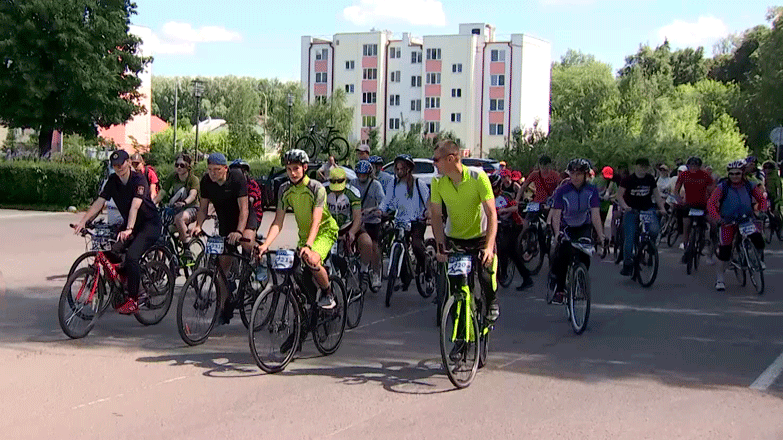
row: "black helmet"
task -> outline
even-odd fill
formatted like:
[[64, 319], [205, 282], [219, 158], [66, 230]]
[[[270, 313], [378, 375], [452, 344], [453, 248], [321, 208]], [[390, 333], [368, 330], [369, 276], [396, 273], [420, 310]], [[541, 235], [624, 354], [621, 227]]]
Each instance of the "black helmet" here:
[[415, 163], [411, 156], [407, 154], [402, 154], [397, 156], [394, 160], [395, 166], [398, 161], [403, 161], [407, 163], [410, 167], [412, 169], [414, 168], [415, 164]]
[[591, 163], [586, 159], [581, 158], [577, 158], [570, 161], [568, 164], [566, 169], [569, 173], [574, 172], [582, 172], [587, 173], [591, 168]]
[[250, 172], [250, 168], [249, 164], [241, 159], [236, 159], [230, 164], [229, 168], [240, 168], [248, 172]]
[[492, 187], [495, 188], [499, 186], [500, 186], [502, 179], [500, 175], [498, 174], [492, 174], [488, 176]]
[[546, 155], [543, 155], [539, 157], [538, 163], [541, 165], [547, 165], [552, 163], [550, 162], [552, 162], [550, 157]]
[[696, 156], [692, 156], [690, 157], [689, 157], [686, 163], [686, 166], [698, 166], [698, 167], [702, 166], [702, 159]]

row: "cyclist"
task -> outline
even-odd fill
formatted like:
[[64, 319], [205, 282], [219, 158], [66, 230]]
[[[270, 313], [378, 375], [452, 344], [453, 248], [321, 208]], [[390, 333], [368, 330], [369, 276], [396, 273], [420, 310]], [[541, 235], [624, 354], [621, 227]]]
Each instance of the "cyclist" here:
[[339, 167], [331, 168], [329, 179], [330, 184], [327, 193], [326, 204], [331, 215], [336, 221], [338, 228], [338, 236], [346, 236], [346, 249], [349, 254], [355, 242], [361, 257], [361, 267], [360, 272], [363, 277], [367, 276], [372, 254], [372, 239], [362, 227], [361, 197], [357, 189], [348, 185], [346, 171]]
[[333, 309], [337, 304], [330, 286], [327, 272], [323, 264], [337, 237], [338, 229], [336, 221], [325, 207], [327, 194], [322, 184], [309, 178], [306, 174], [309, 158], [305, 152], [299, 149], [292, 149], [285, 153], [283, 157], [289, 182], [285, 182], [279, 189], [278, 204], [274, 219], [269, 228], [264, 244], [256, 246], [260, 256], [265, 253], [281, 232], [284, 222], [287, 208], [292, 208], [298, 227], [298, 242], [299, 252], [303, 262], [308, 266], [319, 289], [317, 300], [318, 306], [325, 309]]
[[[535, 193], [532, 201], [539, 203], [543, 206], [554, 192], [562, 180], [560, 174], [552, 168], [551, 160], [547, 155], [543, 155], [539, 158], [538, 165], [538, 169], [531, 172], [516, 195], [516, 202], [520, 203], [522, 196], [531, 184], [535, 184]], [[523, 227], [523, 233], [529, 225], [542, 212], [528, 212]]]
[[[480, 285], [488, 306], [487, 320], [496, 321], [499, 316], [499, 307], [496, 296], [497, 285], [496, 274], [497, 262], [495, 250], [498, 222], [493, 191], [487, 175], [482, 169], [464, 166], [461, 162], [459, 145], [450, 140], [443, 140], [438, 143], [432, 159], [438, 170], [440, 177], [433, 178], [430, 208], [433, 232], [437, 245], [437, 259], [442, 262], [447, 262], [446, 248], [479, 256], [481, 264], [477, 271]], [[449, 215], [445, 227], [443, 223], [443, 205]]]
[[335, 157], [330, 155], [327, 160], [327, 162], [323, 163], [321, 167], [316, 171], [316, 175], [319, 181], [324, 182], [328, 180], [330, 174], [330, 170], [334, 167], [338, 167]]
[[[192, 172], [192, 158], [186, 153], [180, 153], [175, 160], [175, 171], [164, 180], [160, 190], [153, 200], [157, 206], [167, 196], [169, 197], [167, 206], [184, 209], [174, 217], [174, 224], [179, 234], [179, 241], [185, 246], [189, 236], [187, 226], [196, 220], [197, 207], [199, 203], [199, 180]], [[190, 249], [184, 246], [183, 259], [193, 260]]]
[[610, 166], [604, 166], [600, 175], [593, 180], [593, 183], [599, 191], [600, 201], [600, 214], [601, 224], [604, 225], [610, 208], [611, 208], [617, 192], [617, 184], [612, 181], [614, 174], [614, 169]]
[[522, 284], [516, 288], [517, 291], [522, 291], [532, 286], [533, 281], [529, 271], [523, 263], [521, 257], [517, 252], [515, 242], [522, 224], [522, 219], [518, 212], [515, 199], [502, 191], [502, 178], [496, 174], [489, 175], [489, 178], [495, 199], [495, 204], [499, 222], [496, 243], [497, 252], [499, 261], [499, 270], [501, 279], [506, 277], [507, 263], [510, 260], [517, 268], [523, 280]]
[[521, 185], [516, 182], [512, 181], [512, 171], [508, 169], [503, 169], [499, 174], [495, 174], [501, 178], [500, 182], [501, 191], [505, 194], [511, 199], [516, 200], [516, 197], [521, 187]]
[[[753, 214], [753, 198], [758, 205], [758, 210], [762, 211], [766, 209], [766, 200], [762, 186], [748, 180], [745, 175], [746, 165], [744, 161], [740, 160], [727, 164], [728, 179], [720, 181], [709, 198], [707, 207], [710, 216], [714, 221], [718, 221], [722, 224], [719, 230], [719, 244], [717, 254], [719, 262], [716, 271], [716, 282], [715, 287], [717, 291], [725, 291], [725, 285], [724, 274], [730, 261], [734, 236], [738, 230], [738, 226], [732, 223], [744, 215], [749, 216]], [[750, 239], [758, 250], [763, 261], [764, 240], [759, 231], [750, 235]]]
[[[591, 165], [589, 161], [581, 158], [570, 160], [566, 170], [569, 175], [569, 181], [559, 187], [553, 196], [552, 223], [554, 234], [558, 239], [553, 242], [551, 253], [553, 257], [550, 267], [549, 277], [550, 287], [555, 293], [552, 302], [563, 303], [566, 277], [568, 266], [573, 250], [570, 241], [582, 238], [591, 238], [593, 228], [598, 236], [598, 244], [603, 243], [604, 239], [603, 226], [600, 222], [600, 197], [597, 187], [587, 182]], [[560, 231], [564, 227], [567, 233], [567, 239], [560, 239]]]
[[[634, 172], [623, 180], [618, 191], [617, 199], [623, 212], [623, 221], [624, 245], [623, 252], [623, 264], [620, 274], [624, 276], [630, 276], [633, 272], [632, 264], [633, 258], [633, 249], [638, 231], [639, 211], [652, 211], [657, 204], [660, 215], [665, 214], [665, 209], [654, 178], [649, 172], [650, 164], [648, 158], [640, 158], [636, 160]], [[650, 226], [650, 232], [653, 238], [657, 237], [660, 227], [657, 217], [653, 216]]]
[[145, 164], [145, 161], [140, 153], [136, 152], [130, 158], [132, 167], [136, 171], [141, 174], [147, 179], [150, 190], [151, 199], [155, 199], [160, 188], [159, 178], [154, 168]]
[[141, 272], [140, 260], [145, 251], [154, 245], [160, 237], [161, 227], [160, 216], [150, 196], [150, 189], [146, 179], [139, 173], [132, 169], [128, 153], [122, 150], [111, 153], [110, 162], [115, 172], [110, 176], [98, 197], [74, 228], [76, 234], [80, 232], [88, 222], [99, 214], [108, 200], [113, 200], [123, 219], [122, 230], [117, 237], [117, 241], [111, 249], [114, 254], [126, 251], [124, 265], [127, 280], [128, 300], [117, 309], [120, 314], [132, 314], [138, 311], [138, 302], [144, 299], [139, 297]]
[[500, 161], [498, 164], [498, 168], [495, 172], [491, 173], [494, 174], [501, 175], [502, 177], [503, 172], [507, 170], [507, 163], [504, 161]]
[[385, 193], [389, 193], [389, 186], [393, 183], [394, 177], [389, 173], [382, 171], [383, 163], [383, 158], [379, 156], [371, 156], [369, 160], [373, 166], [375, 171], [374, 178], [380, 182]]
[[230, 164], [229, 169], [239, 169], [244, 176], [247, 183], [248, 203], [248, 218], [246, 227], [242, 237], [249, 239], [251, 244], [245, 245], [249, 250], [253, 245], [257, 230], [261, 224], [263, 216], [263, 203], [261, 190], [259, 185], [250, 175], [250, 168], [249, 164], [241, 159], [236, 159]]
[[767, 191], [767, 196], [770, 213], [775, 216], [778, 220], [781, 218], [780, 209], [781, 196], [783, 195], [783, 188], [780, 177], [778, 173], [778, 168], [774, 161], [768, 161], [763, 164], [763, 169], [765, 173], [765, 187]]
[[395, 177], [386, 194], [384, 199], [379, 208], [382, 213], [387, 213], [391, 211], [396, 211], [395, 222], [410, 224], [410, 230], [406, 234], [410, 241], [417, 262], [415, 274], [424, 274], [424, 263], [426, 259], [426, 253], [424, 243], [424, 237], [426, 229], [426, 219], [428, 214], [427, 203], [430, 197], [430, 192], [426, 185], [418, 179], [413, 177], [414, 162], [410, 155], [404, 154], [396, 157], [394, 161]]
[[357, 158], [357, 162], [363, 160], [369, 160], [370, 156], [370, 149], [369, 145], [365, 144], [360, 144], [355, 150]]
[[[702, 161], [699, 157], [693, 156], [687, 159], [686, 165], [687, 170], [679, 174], [674, 190], [674, 194], [679, 194], [683, 187], [685, 191], [685, 200], [683, 212], [683, 221], [684, 231], [683, 240], [685, 251], [682, 257], [681, 261], [684, 265], [687, 260], [688, 245], [687, 241], [690, 236], [691, 226], [691, 220], [687, 213], [692, 209], [705, 210], [707, 205], [707, 201], [715, 183], [709, 173], [702, 169]], [[712, 264], [713, 261], [711, 253], [707, 258], [708, 264]]]
[[357, 163], [356, 170], [357, 178], [352, 181], [351, 185], [359, 189], [361, 200], [361, 204], [363, 219], [363, 227], [370, 237], [373, 243], [372, 250], [371, 265], [373, 270], [370, 273], [370, 282], [374, 289], [380, 288], [381, 284], [381, 264], [380, 231], [381, 218], [376, 211], [385, 197], [384, 189], [381, 183], [373, 177], [373, 168], [369, 160], [361, 160]]

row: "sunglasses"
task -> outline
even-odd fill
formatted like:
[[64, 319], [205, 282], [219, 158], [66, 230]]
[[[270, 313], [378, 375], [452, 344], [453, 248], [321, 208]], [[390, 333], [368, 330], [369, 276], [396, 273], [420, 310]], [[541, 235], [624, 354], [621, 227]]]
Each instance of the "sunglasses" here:
[[178, 163], [174, 165], [178, 168], [187, 168], [188, 165], [184, 163]]
[[329, 179], [330, 183], [337, 184], [343, 183], [347, 180], [344, 178], [342, 179]]
[[430, 159], [434, 162], [432, 163], [438, 163], [439, 161], [444, 159], [449, 156], [454, 156], [454, 154], [449, 154], [439, 157], [437, 157], [434, 156]]
[[742, 172], [729, 172], [728, 175], [731, 176], [741, 176], [742, 174]]

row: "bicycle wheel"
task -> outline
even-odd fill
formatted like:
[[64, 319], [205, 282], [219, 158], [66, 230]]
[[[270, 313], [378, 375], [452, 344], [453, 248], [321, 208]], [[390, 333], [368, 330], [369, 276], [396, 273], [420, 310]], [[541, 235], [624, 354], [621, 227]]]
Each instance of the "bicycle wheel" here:
[[516, 266], [511, 259], [506, 259], [506, 261], [502, 263], [506, 265], [505, 272], [505, 276], [498, 279], [499, 284], [504, 288], [509, 287], [512, 283], [514, 279], [516, 270]]
[[757, 249], [755, 247], [750, 240], [747, 239], [743, 241], [743, 246], [746, 253], [747, 259], [748, 274], [757, 294], [759, 295], [763, 295], [765, 287], [764, 272], [763, 264]]
[[637, 254], [637, 264], [636, 268], [638, 281], [642, 287], [650, 287], [654, 282], [657, 276], [659, 267], [659, 257], [657, 249], [651, 241], [645, 241], [641, 246]]
[[359, 325], [363, 312], [363, 308], [365, 300], [365, 295], [363, 289], [363, 285], [368, 283], [362, 283], [358, 278], [361, 276], [359, 262], [356, 260], [350, 263], [349, 271], [352, 272], [346, 278], [347, 283], [346, 288], [346, 324], [349, 329], [355, 328]]
[[[256, 274], [256, 268], [250, 265], [247, 266], [249, 271], [245, 276], [244, 281], [240, 283], [239, 287], [242, 291], [241, 298], [241, 303], [238, 308], [241, 320], [245, 328], [249, 328], [249, 323], [252, 312], [253, 305], [258, 297], [264, 290], [267, 287], [269, 279], [268, 278], [263, 282], [257, 279]], [[265, 261], [259, 264], [266, 264]], [[267, 275], [269, 272], [267, 268]]]
[[316, 143], [314, 139], [307, 135], [298, 139], [295, 144], [295, 149], [300, 149], [306, 152], [311, 159], [311, 160], [315, 160], [316, 156]]
[[192, 260], [183, 258], [180, 255], [180, 265], [183, 269], [185, 277], [187, 278], [198, 268], [197, 264], [202, 258], [205, 248], [204, 242], [197, 238], [191, 238], [184, 246], [189, 249], [192, 256]]
[[479, 331], [479, 357], [478, 368], [481, 369], [486, 365], [487, 361], [489, 345], [489, 332], [490, 328], [487, 324], [486, 315], [486, 309], [483, 304], [483, 300], [476, 300], [476, 308]]
[[283, 284], [274, 287], [259, 295], [252, 308], [248, 330], [248, 335], [250, 350], [258, 366], [266, 373], [276, 373], [283, 370], [292, 359], [297, 350], [301, 332], [301, 325], [300, 306], [289, 284]]
[[590, 280], [587, 268], [582, 262], [575, 262], [571, 267], [567, 284], [568, 300], [568, 308], [571, 326], [574, 333], [581, 334], [586, 328], [589, 319], [591, 299], [590, 294]]
[[425, 253], [426, 257], [423, 265], [424, 269], [421, 273], [415, 274], [417, 289], [421, 297], [426, 298], [430, 298], [435, 291], [436, 282], [435, 277], [436, 245], [434, 239], [428, 239], [425, 243]]
[[520, 255], [525, 266], [533, 276], [538, 274], [543, 264], [544, 252], [538, 238], [538, 233], [535, 227], [531, 226], [524, 231], [520, 233], [517, 241], [518, 245], [518, 255]]
[[139, 310], [134, 315], [137, 321], [146, 326], [158, 324], [164, 318], [168, 312], [172, 303], [175, 278], [170, 269], [163, 263], [159, 261], [152, 261], [143, 266], [141, 276], [141, 286], [146, 295], [140, 295]]
[[741, 260], [736, 254], [740, 251], [738, 247], [734, 249], [735, 256], [732, 257], [731, 264], [733, 270], [736, 278], [740, 286], [744, 287], [747, 282], [747, 278], [746, 273]]
[[335, 157], [339, 161], [346, 159], [349, 153], [350, 149], [348, 142], [342, 137], [338, 136], [331, 139], [328, 145], [327, 149], [331, 155]]
[[175, 276], [179, 274], [180, 265], [177, 259], [169, 248], [161, 244], [155, 244], [146, 251], [144, 253], [141, 258], [140, 265], [144, 266], [150, 262], [154, 261], [158, 261], [170, 268], [170, 270]]
[[87, 251], [80, 255], [74, 262], [68, 272], [68, 278], [78, 269], [84, 267], [93, 266], [95, 260], [95, 256], [101, 251], [93, 250], [91, 251]]
[[184, 342], [190, 345], [199, 345], [206, 341], [216, 323], [219, 311], [218, 302], [218, 291], [225, 288], [219, 276], [209, 269], [200, 268], [191, 275], [183, 286], [178, 302], [177, 311], [177, 325], [179, 333]]
[[387, 285], [385, 301], [385, 306], [390, 308], [390, 300], [395, 287], [400, 266], [400, 260], [402, 257], [402, 253], [403, 249], [402, 246], [393, 246], [392, 250], [392, 254], [390, 257], [389, 269], [387, 277]]
[[479, 323], [473, 310], [468, 307], [466, 300], [456, 300], [452, 294], [445, 302], [442, 312], [440, 330], [440, 347], [443, 366], [451, 383], [458, 388], [464, 388], [470, 385], [477, 372], [479, 364], [479, 345], [476, 340], [479, 334]]
[[345, 286], [341, 279], [336, 276], [330, 276], [329, 282], [337, 304], [332, 310], [326, 310], [318, 308], [314, 311], [316, 321], [313, 330], [313, 341], [318, 351], [325, 356], [333, 354], [339, 348], [344, 334], [346, 323], [346, 315]]
[[667, 237], [667, 244], [670, 248], [674, 246], [678, 239], [680, 234], [676, 226], [673, 226], [671, 231]]
[[103, 281], [99, 278], [96, 286], [96, 277], [100, 277], [94, 266], [77, 268], [68, 278], [60, 296], [58, 307], [58, 318], [61, 329], [69, 338], [76, 339], [83, 338], [90, 332], [109, 300]]

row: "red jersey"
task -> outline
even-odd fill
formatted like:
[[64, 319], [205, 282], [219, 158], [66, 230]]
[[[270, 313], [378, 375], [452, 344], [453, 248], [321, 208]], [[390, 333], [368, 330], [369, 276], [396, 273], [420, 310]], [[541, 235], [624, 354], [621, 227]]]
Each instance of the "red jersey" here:
[[679, 174], [675, 190], [675, 193], [678, 193], [681, 187], [685, 186], [685, 202], [687, 206], [705, 208], [710, 195], [708, 188], [712, 186], [714, 182], [710, 174], [704, 170], [696, 171], [684, 171]]
[[557, 171], [551, 170], [544, 173], [540, 170], [535, 170], [528, 176], [528, 180], [535, 185], [535, 192], [533, 202], [544, 203], [553, 194], [561, 180], [562, 180], [560, 175]]

